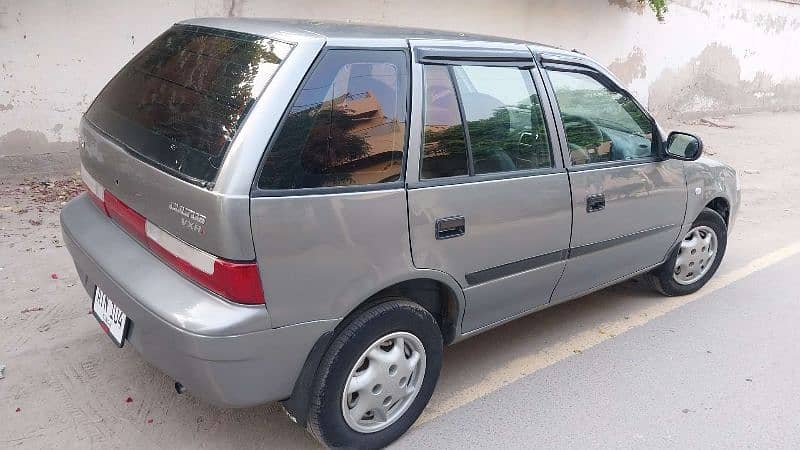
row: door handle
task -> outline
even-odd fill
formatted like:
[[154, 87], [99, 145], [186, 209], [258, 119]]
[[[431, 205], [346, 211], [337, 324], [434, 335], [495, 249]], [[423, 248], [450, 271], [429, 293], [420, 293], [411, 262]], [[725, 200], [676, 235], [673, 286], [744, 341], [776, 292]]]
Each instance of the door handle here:
[[595, 194], [587, 196], [586, 201], [586, 209], [587, 213], [597, 212], [603, 210], [605, 207], [605, 199], [604, 194]]
[[449, 239], [462, 236], [465, 234], [465, 218], [462, 216], [453, 216], [451, 217], [436, 219], [435, 229], [436, 239], [438, 240]]

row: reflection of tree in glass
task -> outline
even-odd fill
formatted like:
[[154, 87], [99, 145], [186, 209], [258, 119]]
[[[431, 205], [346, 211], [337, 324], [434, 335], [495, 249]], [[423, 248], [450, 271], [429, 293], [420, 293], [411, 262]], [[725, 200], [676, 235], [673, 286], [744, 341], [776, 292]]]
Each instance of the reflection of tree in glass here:
[[589, 89], [557, 89], [556, 94], [562, 114], [566, 114], [582, 117], [603, 126], [637, 134], [644, 137], [650, 133], [652, 126], [649, 120], [641, 111], [633, 100], [622, 94], [605, 90]]
[[[341, 166], [353, 161], [369, 156], [371, 147], [363, 135], [351, 131], [357, 124], [355, 117], [345, 111], [331, 106], [331, 102], [327, 102], [321, 109], [318, 105], [293, 111], [288, 115], [277, 140], [272, 146], [267, 156], [259, 185], [267, 189], [279, 189], [302, 188], [312, 186], [331, 186], [352, 184], [354, 182], [349, 171], [342, 170]], [[295, 157], [300, 152], [301, 158]]]
[[[550, 160], [549, 147], [545, 137], [546, 133], [541, 116], [537, 120], [530, 120], [530, 126], [523, 129], [512, 129], [509, 113], [509, 108], [514, 108], [527, 113], [533, 119], [536, 111], [531, 100], [525, 100], [515, 106], [494, 108], [490, 117], [478, 120], [468, 121], [470, 145], [474, 160], [480, 160], [494, 155], [502, 150], [518, 163], [522, 160], [529, 161], [533, 160], [533, 168], [542, 164], [549, 165]], [[425, 141], [426, 155], [439, 156], [458, 154], [464, 152], [464, 133], [462, 124], [442, 128], [428, 127], [424, 135]], [[537, 140], [525, 139], [524, 132], [541, 137]]]
[[117, 115], [137, 124], [162, 139], [166, 143], [137, 149], [147, 157], [192, 178], [208, 181], [213, 177], [243, 117], [281, 60], [279, 54], [284, 55], [286, 51], [276, 53], [276, 46], [286, 45], [265, 38], [239, 33], [186, 26], [176, 26], [159, 37], [115, 78], [101, 96], [105, 107], [114, 111]]
[[464, 153], [465, 150], [463, 125], [459, 124], [447, 127], [427, 127], [424, 135], [425, 149], [426, 154], [432, 156], [440, 156], [460, 153]]

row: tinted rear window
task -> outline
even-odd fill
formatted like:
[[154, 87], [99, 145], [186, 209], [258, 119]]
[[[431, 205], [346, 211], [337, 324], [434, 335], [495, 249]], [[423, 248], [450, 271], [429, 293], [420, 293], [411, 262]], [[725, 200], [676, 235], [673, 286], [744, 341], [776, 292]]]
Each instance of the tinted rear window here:
[[139, 158], [198, 185], [207, 186], [213, 182], [231, 141], [248, 110], [291, 50], [292, 45], [259, 36], [201, 27], [177, 25], [161, 35], [132, 60], [104, 89], [87, 113], [87, 118], [104, 131], [121, 142]]
[[307, 78], [289, 110], [280, 131], [267, 153], [259, 180], [259, 187], [263, 189], [285, 189], [322, 188], [353, 185], [371, 185], [401, 180], [407, 116], [407, 54], [399, 50], [339, 50], [328, 50]]

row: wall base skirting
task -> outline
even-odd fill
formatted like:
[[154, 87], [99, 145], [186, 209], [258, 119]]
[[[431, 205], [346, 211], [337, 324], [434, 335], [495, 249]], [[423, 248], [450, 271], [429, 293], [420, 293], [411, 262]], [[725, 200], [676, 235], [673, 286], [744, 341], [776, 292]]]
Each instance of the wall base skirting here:
[[79, 171], [80, 164], [79, 153], [75, 151], [64, 152], [46, 153], [27, 155], [10, 155], [4, 156], [0, 155], [0, 181], [5, 181], [14, 178], [22, 178], [30, 176], [71, 175]]

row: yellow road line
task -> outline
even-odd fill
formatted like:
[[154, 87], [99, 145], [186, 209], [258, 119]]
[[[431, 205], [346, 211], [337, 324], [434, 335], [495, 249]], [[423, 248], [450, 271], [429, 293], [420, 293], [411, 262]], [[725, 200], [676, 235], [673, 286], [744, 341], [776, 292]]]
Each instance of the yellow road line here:
[[800, 253], [800, 242], [795, 242], [756, 259], [744, 266], [727, 273], [718, 274], [698, 292], [687, 296], [667, 298], [663, 301], [646, 308], [635, 316], [606, 323], [600, 326], [604, 334], [598, 333], [596, 328], [573, 335], [570, 339], [556, 343], [535, 353], [521, 356], [486, 374], [479, 383], [467, 387], [455, 392], [447, 398], [431, 402], [414, 426], [421, 425], [480, 398], [492, 393], [533, 373], [563, 360], [575, 354], [577, 350], [583, 351], [634, 328], [645, 324], [678, 308], [694, 301], [759, 271]]

